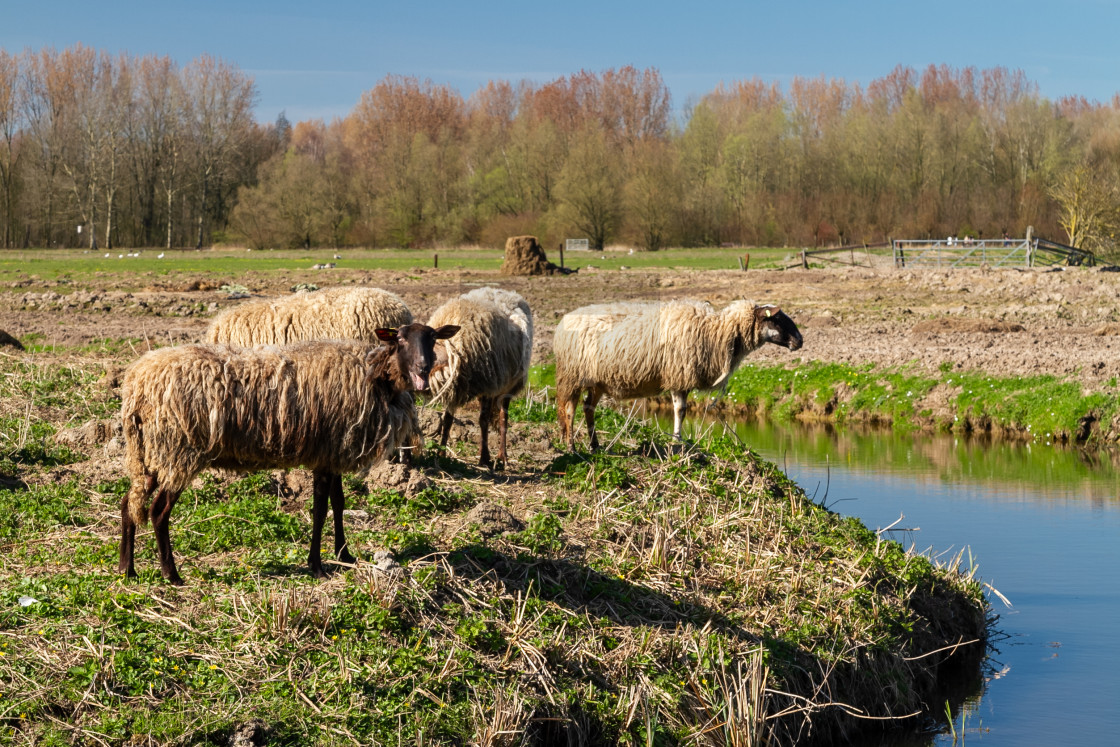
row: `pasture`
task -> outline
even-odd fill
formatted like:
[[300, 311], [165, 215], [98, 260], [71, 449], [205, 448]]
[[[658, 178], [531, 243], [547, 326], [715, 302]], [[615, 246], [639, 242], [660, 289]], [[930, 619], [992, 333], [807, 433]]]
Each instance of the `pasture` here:
[[[932, 410], [955, 370], [1012, 378], [1046, 372], [1090, 395], [1116, 398], [1114, 336], [1093, 333], [1118, 321], [1115, 280], [1083, 269], [1054, 274], [732, 270], [738, 250], [620, 255], [560, 278], [502, 278], [494, 251], [442, 252], [437, 270], [426, 253], [195, 253], [106, 260], [75, 253], [0, 257], [0, 327], [26, 343], [28, 351], [3, 348], [0, 365], [0, 742], [120, 744], [148, 736], [156, 743], [229, 744], [237, 738], [288, 744], [415, 743], [544, 744], [563, 738], [590, 743], [732, 743], [791, 743], [808, 731], [822, 741], [873, 726], [868, 717], [919, 711], [948, 687], [976, 688], [988, 609], [964, 557], [933, 564], [830, 510], [735, 438], [714, 427], [681, 451], [625, 403], [599, 412], [603, 453], [559, 451], [547, 373], [551, 330], [564, 310], [607, 298], [701, 297], [720, 305], [738, 296], [780, 304], [802, 327], [806, 346], [798, 353], [760, 351], [746, 361], [762, 372], [833, 366], [854, 393], [856, 375], [906, 365], [914, 376], [937, 379], [912, 414]], [[137, 582], [115, 572], [123, 475], [116, 384], [121, 369], [149, 347], [198, 340], [215, 311], [237, 302], [223, 285], [261, 296], [284, 294], [297, 283], [378, 285], [402, 295], [420, 319], [453, 294], [489, 282], [511, 287], [529, 299], [537, 324], [534, 387], [514, 407], [510, 467], [502, 474], [478, 469], [475, 412], [462, 411], [446, 453], [430, 446], [410, 469], [395, 464], [345, 479], [347, 531], [360, 562], [318, 582], [306, 573], [309, 483], [300, 471], [203, 475], [179, 501], [171, 527], [187, 587], [173, 588], [160, 580], [150, 529], [137, 535]], [[942, 318], [1002, 319], [1009, 311], [1028, 323], [1022, 332], [913, 331], [918, 321]], [[835, 376], [826, 386], [786, 393], [789, 413], [827, 410], [850, 395]], [[958, 658], [931, 651], [972, 639]], [[1068, 344], [1038, 346], [1060, 335]], [[1095, 432], [1109, 439], [1108, 419]], [[439, 413], [424, 411], [430, 429]]]

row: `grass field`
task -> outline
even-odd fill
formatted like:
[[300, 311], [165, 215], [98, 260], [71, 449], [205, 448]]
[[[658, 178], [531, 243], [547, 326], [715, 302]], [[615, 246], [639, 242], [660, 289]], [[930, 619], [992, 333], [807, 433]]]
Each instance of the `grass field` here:
[[[140, 257], [128, 257], [128, 249], [94, 253], [84, 250], [13, 250], [0, 253], [0, 276], [36, 276], [44, 281], [65, 278], [79, 281], [108, 276], [181, 273], [192, 273], [236, 276], [250, 271], [264, 273], [307, 269], [316, 263], [333, 262], [340, 268], [363, 270], [385, 269], [401, 271], [433, 267], [437, 254], [440, 269], [499, 270], [503, 260], [503, 250], [470, 247], [431, 250], [372, 249], [244, 251], [239, 249], [185, 250], [164, 251], [152, 249], [140, 251]], [[638, 268], [736, 269], [740, 258], [750, 252], [752, 267], [777, 267], [792, 261], [797, 252], [791, 249], [697, 248], [690, 249], [675, 248], [656, 252], [568, 252], [564, 266], [576, 268], [592, 265], [603, 268], [631, 267]], [[559, 262], [555, 252], [548, 252], [550, 261]]]

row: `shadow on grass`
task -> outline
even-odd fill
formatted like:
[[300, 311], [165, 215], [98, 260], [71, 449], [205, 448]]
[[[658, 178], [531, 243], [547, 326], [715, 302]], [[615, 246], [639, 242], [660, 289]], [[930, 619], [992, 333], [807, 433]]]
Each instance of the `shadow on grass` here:
[[749, 644], [758, 644], [763, 640], [717, 610], [688, 600], [680, 600], [617, 576], [610, 576], [571, 560], [520, 553], [514, 556], [481, 544], [471, 544], [449, 553], [447, 559], [458, 575], [476, 581], [488, 580], [499, 584], [510, 594], [533, 595], [556, 604], [574, 613], [609, 620], [615, 624], [627, 626], [651, 626], [673, 630], [684, 624], [704, 625]]

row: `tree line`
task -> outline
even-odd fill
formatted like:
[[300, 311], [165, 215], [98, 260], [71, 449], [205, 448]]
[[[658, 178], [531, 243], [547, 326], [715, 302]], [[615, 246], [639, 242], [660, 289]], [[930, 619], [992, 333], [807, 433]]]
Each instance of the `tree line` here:
[[252, 79], [231, 64], [205, 55], [180, 68], [167, 57], [114, 55], [80, 47], [0, 55], [0, 246], [199, 246], [232, 241], [258, 248], [302, 246], [428, 246], [467, 243], [500, 246], [509, 235], [536, 234], [547, 246], [566, 238], [588, 238], [595, 247], [621, 242], [653, 250], [666, 246], [745, 245], [821, 246], [909, 238], [1022, 236], [1027, 229], [1095, 252], [1112, 252], [1120, 212], [1120, 97], [1104, 104], [1073, 97], [1047, 101], [1021, 71], [930, 66], [921, 71], [902, 66], [865, 86], [829, 78], [796, 78], [785, 87], [755, 79], [723, 84], [677, 112], [658, 70], [631, 67], [573, 74], [545, 83], [491, 81], [465, 98], [451, 87], [396, 74], [378, 81], [343, 119], [257, 124], [251, 116], [257, 93]]

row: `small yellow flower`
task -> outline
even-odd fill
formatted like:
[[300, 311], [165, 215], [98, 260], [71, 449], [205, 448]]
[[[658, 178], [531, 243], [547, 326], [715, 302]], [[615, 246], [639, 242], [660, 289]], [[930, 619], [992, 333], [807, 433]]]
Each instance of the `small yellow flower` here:
[[331, 639], [333, 640], [337, 640], [338, 638], [338, 636], [336, 635], [332, 635]]
[[161, 675], [163, 673], [159, 670], [155, 670], [155, 674], [157, 675]]
[[217, 666], [212, 664], [208, 666], [210, 670], [216, 670], [217, 668]]
[[41, 628], [38, 632], [39, 635], [44, 635], [45, 633], [46, 632], [42, 629]]

